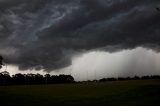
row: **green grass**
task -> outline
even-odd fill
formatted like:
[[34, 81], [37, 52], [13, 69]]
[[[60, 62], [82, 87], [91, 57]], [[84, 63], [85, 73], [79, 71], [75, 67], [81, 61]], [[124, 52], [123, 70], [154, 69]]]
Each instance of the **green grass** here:
[[160, 80], [138, 80], [136, 81], [132, 80], [134, 81], [121, 81], [109, 82], [101, 83], [79, 84], [73, 84], [41, 85], [36, 85], [16, 86], [0, 86], [0, 106], [160, 106]]

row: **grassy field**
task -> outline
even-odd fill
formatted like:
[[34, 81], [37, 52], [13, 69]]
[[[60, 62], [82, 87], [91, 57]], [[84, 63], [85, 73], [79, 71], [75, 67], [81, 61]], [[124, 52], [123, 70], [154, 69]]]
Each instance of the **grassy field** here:
[[136, 81], [121, 81], [109, 82], [101, 83], [79, 84], [73, 84], [41, 85], [35, 85], [15, 86], [0, 86], [0, 106], [90, 106], [142, 106], [160, 106], [160, 80], [138, 80]]

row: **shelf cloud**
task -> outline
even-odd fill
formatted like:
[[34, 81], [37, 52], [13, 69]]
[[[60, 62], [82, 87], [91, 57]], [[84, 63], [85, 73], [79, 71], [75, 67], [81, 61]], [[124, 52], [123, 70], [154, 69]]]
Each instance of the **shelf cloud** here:
[[160, 12], [155, 9], [160, 6], [160, 1], [158, 0], [115, 0], [49, 0], [0, 0], [0, 54], [5, 57], [5, 61], [9, 64], [18, 66], [20, 70], [26, 70], [31, 69], [40, 70], [42, 69], [48, 72], [54, 70], [63, 68], [71, 65], [71, 58], [75, 55], [85, 52], [97, 50], [105, 51], [110, 52], [114, 52], [129, 49], [133, 49], [137, 47], [142, 47], [152, 49], [159, 53], [160, 41]]

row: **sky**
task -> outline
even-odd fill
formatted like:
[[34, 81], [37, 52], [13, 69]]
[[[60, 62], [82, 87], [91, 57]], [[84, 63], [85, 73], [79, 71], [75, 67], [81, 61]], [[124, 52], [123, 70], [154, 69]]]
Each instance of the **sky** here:
[[[160, 56], [159, 52], [160, 42], [160, 12], [155, 8], [160, 7], [160, 0], [0, 0], [0, 53], [4, 58], [5, 63], [8, 64], [7, 70], [12, 74], [19, 72], [24, 73], [30, 72], [46, 74], [44, 73], [59, 74], [71, 74], [77, 80], [98, 79], [104, 77], [133, 76], [151, 75], [160, 74]], [[4, 66], [1, 71], [5, 70]]]

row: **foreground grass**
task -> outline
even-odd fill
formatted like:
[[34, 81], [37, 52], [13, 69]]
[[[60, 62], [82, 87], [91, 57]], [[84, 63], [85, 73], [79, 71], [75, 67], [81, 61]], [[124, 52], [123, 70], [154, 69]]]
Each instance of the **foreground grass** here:
[[48, 85], [36, 85], [14, 86], [0, 86], [0, 106], [76, 106], [90, 106], [88, 105], [95, 106], [147, 106], [160, 106], [160, 80], [140, 80], [134, 81], [121, 81], [109, 82], [101, 83], [79, 84], [70, 84]]

